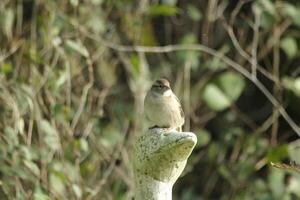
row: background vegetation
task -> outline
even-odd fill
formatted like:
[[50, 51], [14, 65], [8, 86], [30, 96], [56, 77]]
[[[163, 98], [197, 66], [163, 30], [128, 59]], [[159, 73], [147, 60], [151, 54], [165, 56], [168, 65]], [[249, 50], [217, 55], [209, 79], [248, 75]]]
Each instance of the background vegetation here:
[[152, 81], [158, 77], [167, 77], [182, 102], [186, 116], [185, 130], [191, 130], [198, 135], [198, 143], [188, 163], [184, 175], [176, 184], [174, 190], [174, 199], [186, 200], [203, 199], [257, 199], [261, 200], [282, 199], [300, 199], [300, 174], [294, 171], [280, 170], [270, 166], [270, 162], [288, 163], [292, 161], [300, 162], [299, 120], [300, 116], [300, 56], [298, 48], [300, 41], [300, 5], [298, 0], [229, 0], [187, 1], [177, 0], [8, 0], [0, 0], [0, 7], [0, 181], [0, 199], [111, 199], [132, 199], [134, 190], [129, 153], [135, 140], [142, 132], [143, 97]]

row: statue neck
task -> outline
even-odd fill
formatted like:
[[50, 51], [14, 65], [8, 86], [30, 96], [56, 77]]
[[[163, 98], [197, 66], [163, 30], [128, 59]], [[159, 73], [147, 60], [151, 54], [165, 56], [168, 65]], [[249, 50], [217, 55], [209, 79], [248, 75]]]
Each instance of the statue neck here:
[[135, 196], [135, 200], [143, 200], [147, 199], [152, 200], [172, 200], [172, 191], [173, 183], [168, 182], [164, 182], [156, 180], [149, 176], [137, 174], [135, 176], [135, 189], [136, 193]]
[[182, 172], [186, 164], [187, 160], [195, 145], [198, 138], [193, 133], [187, 132], [165, 132], [157, 129], [144, 134], [140, 137], [135, 145], [133, 153], [133, 167], [135, 178], [135, 200], [172, 200], [172, 187]]

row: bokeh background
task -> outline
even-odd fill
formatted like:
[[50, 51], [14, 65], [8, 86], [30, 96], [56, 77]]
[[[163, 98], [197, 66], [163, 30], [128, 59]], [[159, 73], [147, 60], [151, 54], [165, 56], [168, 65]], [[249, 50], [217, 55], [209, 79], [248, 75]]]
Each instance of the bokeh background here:
[[0, 199], [32, 199], [39, 200], [58, 199], [117, 200], [132, 199], [134, 192], [130, 155], [134, 142], [143, 132], [143, 98], [152, 81], [159, 77], [166, 77], [171, 81], [173, 89], [181, 101], [186, 115], [185, 130], [189, 130], [198, 135], [198, 143], [188, 162], [182, 178], [177, 181], [173, 190], [175, 200], [219, 199], [300, 200], [300, 174], [295, 170], [278, 169], [271, 166], [271, 162], [282, 164], [292, 161], [300, 162], [300, 142], [299, 138], [300, 108], [300, 3], [296, 0], [195, 0], [189, 1], [175, 0], [0, 0]]

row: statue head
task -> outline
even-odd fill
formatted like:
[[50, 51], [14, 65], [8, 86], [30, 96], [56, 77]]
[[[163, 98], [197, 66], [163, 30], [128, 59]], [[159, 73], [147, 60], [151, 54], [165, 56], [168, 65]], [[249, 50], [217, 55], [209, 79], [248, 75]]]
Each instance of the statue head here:
[[195, 134], [188, 132], [175, 132], [177, 131], [166, 132], [162, 129], [156, 128], [158, 129], [149, 130], [147, 133], [140, 137], [135, 146], [134, 153], [133, 163], [135, 172], [136, 173], [142, 176], [148, 176], [158, 181], [165, 182], [169, 182], [173, 184], [178, 178], [182, 172], [186, 164], [187, 160], [193, 149], [197, 141]]

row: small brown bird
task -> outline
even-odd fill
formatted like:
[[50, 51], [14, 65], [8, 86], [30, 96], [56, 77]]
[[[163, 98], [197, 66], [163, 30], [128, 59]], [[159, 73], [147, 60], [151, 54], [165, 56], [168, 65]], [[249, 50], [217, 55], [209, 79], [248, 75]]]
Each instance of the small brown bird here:
[[147, 94], [145, 98], [144, 105], [145, 114], [151, 125], [149, 129], [154, 128], [162, 128], [175, 129], [180, 132], [184, 123], [184, 114], [180, 103], [178, 99], [171, 89], [169, 81], [165, 79], [156, 80]]

